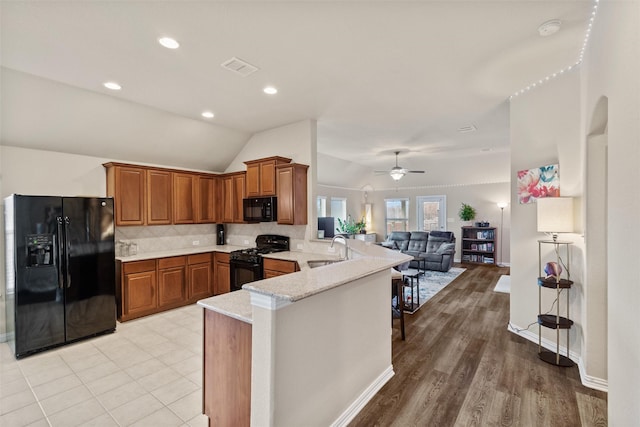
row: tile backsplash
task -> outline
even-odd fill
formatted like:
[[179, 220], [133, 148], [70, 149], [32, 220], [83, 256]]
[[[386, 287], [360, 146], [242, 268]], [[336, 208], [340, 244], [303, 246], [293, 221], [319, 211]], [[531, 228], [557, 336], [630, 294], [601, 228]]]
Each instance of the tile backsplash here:
[[[136, 226], [116, 227], [115, 234], [116, 242], [123, 241], [137, 244], [137, 254], [187, 248], [192, 248], [196, 246], [216, 246], [216, 224], [199, 224], [189, 225], [184, 225], [148, 226]], [[299, 226], [279, 225], [273, 221], [269, 223], [249, 224], [225, 224], [225, 230], [227, 244], [251, 247], [255, 246], [255, 237], [260, 234], [276, 234], [289, 236], [291, 240], [291, 249], [296, 250], [299, 244], [305, 244], [305, 235], [307, 226]], [[198, 244], [194, 245], [195, 240]]]
[[[115, 234], [115, 241], [129, 241], [138, 245], [138, 253], [155, 252], [177, 249], [190, 248], [196, 246], [211, 246], [216, 244], [216, 228], [215, 224], [196, 224], [192, 225], [141, 226], [116, 227]], [[198, 241], [198, 245], [194, 245], [194, 241]]]

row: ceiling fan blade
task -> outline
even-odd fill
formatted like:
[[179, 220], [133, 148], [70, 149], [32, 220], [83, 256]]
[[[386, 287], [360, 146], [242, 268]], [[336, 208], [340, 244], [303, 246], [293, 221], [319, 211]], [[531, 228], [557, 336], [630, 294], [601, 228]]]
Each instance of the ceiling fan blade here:
[[414, 171], [410, 170], [407, 170], [406, 173], [425, 173], [425, 171], [423, 170], [418, 170]]

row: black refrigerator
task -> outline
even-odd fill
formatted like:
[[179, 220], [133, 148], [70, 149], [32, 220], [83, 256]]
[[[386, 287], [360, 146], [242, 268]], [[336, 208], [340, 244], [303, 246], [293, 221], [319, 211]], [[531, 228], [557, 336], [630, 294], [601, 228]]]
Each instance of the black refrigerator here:
[[6, 298], [7, 336], [9, 343], [17, 358], [89, 337], [114, 331], [116, 326], [115, 283], [115, 246], [114, 241], [113, 198], [33, 196], [13, 195], [5, 198], [6, 278]]

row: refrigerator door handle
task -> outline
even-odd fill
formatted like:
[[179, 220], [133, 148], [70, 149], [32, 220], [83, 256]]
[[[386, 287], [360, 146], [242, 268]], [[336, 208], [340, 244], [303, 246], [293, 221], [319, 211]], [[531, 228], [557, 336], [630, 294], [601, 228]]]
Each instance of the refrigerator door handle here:
[[67, 289], [71, 287], [71, 279], [69, 265], [69, 257], [70, 247], [68, 235], [68, 228], [70, 223], [70, 219], [67, 215], [64, 218], [65, 227], [64, 228], [65, 240], [64, 244], [65, 250], [65, 256], [64, 254], [65, 262], [66, 284]]
[[58, 239], [58, 243], [56, 253], [57, 251], [58, 276], [58, 287], [63, 290], [64, 284], [63, 266], [62, 257], [62, 253], [61, 249], [64, 242], [64, 236], [62, 227], [63, 221], [62, 217], [58, 216], [56, 219], [57, 223]]

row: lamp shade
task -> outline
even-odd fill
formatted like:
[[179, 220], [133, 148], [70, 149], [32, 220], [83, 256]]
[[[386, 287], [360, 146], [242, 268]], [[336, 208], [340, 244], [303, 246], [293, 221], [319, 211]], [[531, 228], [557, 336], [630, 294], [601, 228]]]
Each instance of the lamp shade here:
[[554, 234], [563, 232], [570, 233], [574, 231], [573, 214], [573, 199], [569, 197], [546, 197], [536, 199], [537, 207], [537, 231]]

